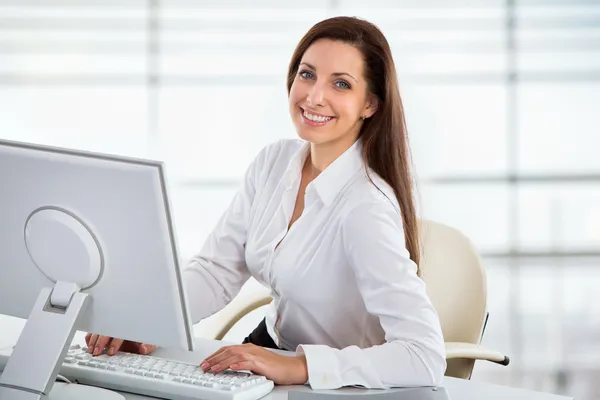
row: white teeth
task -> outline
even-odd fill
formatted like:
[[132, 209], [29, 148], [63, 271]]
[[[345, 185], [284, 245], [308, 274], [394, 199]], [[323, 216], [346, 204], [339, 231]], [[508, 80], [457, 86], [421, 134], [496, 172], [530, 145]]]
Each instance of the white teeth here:
[[308, 119], [312, 121], [319, 122], [326, 122], [330, 120], [332, 118], [330, 117], [326, 117], [309, 114], [307, 111], [304, 111], [303, 115]]

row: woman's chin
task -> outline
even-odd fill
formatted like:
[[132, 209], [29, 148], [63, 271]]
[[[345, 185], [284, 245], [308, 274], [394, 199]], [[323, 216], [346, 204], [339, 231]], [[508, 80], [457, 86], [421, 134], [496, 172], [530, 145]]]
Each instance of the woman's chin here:
[[303, 140], [316, 144], [324, 143], [331, 140], [331, 135], [324, 132], [316, 132], [315, 130], [307, 129], [304, 127], [296, 128], [298, 137]]

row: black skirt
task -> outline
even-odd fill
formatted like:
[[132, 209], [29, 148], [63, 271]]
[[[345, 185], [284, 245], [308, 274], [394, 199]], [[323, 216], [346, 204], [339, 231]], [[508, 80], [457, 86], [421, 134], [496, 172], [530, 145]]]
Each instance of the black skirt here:
[[264, 318], [255, 329], [244, 339], [243, 344], [247, 343], [251, 343], [259, 346], [274, 349], [280, 349], [275, 343], [270, 335], [267, 330], [266, 324], [266, 320]]

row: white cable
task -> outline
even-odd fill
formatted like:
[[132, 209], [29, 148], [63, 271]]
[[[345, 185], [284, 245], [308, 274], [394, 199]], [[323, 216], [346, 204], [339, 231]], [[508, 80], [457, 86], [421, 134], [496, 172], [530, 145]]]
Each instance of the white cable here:
[[70, 380], [63, 376], [59, 374], [58, 376], [57, 374], [57, 381], [60, 381], [58, 380], [65, 382], [69, 384], [74, 383], [70, 381]]

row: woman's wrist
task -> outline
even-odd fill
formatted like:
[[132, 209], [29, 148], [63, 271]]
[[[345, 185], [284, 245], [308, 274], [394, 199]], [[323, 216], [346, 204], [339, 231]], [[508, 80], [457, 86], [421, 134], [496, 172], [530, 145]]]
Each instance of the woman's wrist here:
[[298, 382], [295, 383], [303, 385], [307, 383], [308, 381], [308, 369], [307, 365], [306, 356], [303, 354], [298, 354], [297, 356], [296, 354], [298, 376]]

